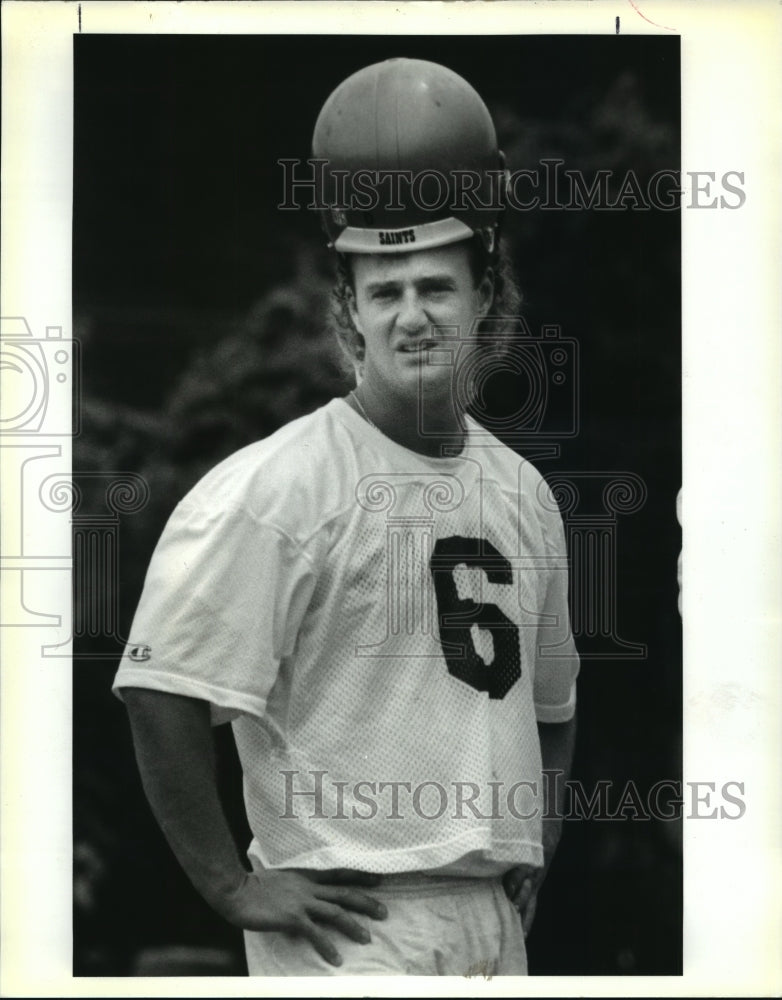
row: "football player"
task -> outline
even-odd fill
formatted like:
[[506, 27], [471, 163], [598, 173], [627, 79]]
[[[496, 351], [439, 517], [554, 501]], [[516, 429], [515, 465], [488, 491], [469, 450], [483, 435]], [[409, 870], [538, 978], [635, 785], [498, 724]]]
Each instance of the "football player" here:
[[[162, 830], [196, 888], [225, 919], [244, 929], [250, 974], [525, 974], [525, 937], [561, 828], [554, 787], [542, 771], [568, 773], [572, 752], [578, 659], [568, 623], [565, 538], [557, 505], [534, 466], [500, 443], [466, 412], [478, 384], [511, 344], [503, 314], [515, 300], [499, 235], [505, 170], [491, 117], [475, 89], [449, 69], [429, 62], [398, 58], [365, 68], [344, 81], [326, 102], [316, 124], [312, 152], [324, 168], [323, 224], [337, 260], [336, 322], [358, 379], [355, 390], [229, 457], [203, 478], [175, 509], [154, 554], [115, 687], [128, 706], [143, 785]], [[252, 832], [249, 872], [234, 848], [217, 789], [211, 726], [231, 721], [243, 771], [246, 812]]]

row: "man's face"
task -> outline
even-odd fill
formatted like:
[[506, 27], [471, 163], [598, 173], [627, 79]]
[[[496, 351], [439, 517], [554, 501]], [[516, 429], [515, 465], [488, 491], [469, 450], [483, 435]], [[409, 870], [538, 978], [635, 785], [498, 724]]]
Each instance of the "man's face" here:
[[[457, 336], [463, 340], [469, 336], [476, 319], [487, 314], [492, 298], [493, 286], [489, 273], [476, 286], [466, 244], [459, 243], [439, 248], [394, 255], [359, 254], [352, 257], [354, 294], [350, 306], [352, 321], [365, 342], [364, 380], [369, 388], [416, 400], [419, 384], [427, 394], [451, 393], [454, 366], [431, 364], [427, 357], [428, 351], [447, 335], [450, 347], [456, 347], [451, 338]], [[464, 360], [466, 352], [461, 350], [460, 361]]]

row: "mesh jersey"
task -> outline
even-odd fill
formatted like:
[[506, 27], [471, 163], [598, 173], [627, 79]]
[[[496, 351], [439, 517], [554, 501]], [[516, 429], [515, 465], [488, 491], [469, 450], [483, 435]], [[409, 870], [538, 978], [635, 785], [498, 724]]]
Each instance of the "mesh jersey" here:
[[564, 722], [574, 714], [578, 660], [569, 627], [565, 543], [559, 511], [544, 481], [533, 467], [469, 419], [467, 444], [459, 457], [428, 458], [394, 443], [339, 399], [233, 455], [206, 475], [176, 508], [155, 551], [115, 686], [146, 687], [208, 700], [215, 723], [231, 720], [243, 769], [247, 814], [254, 837], [250, 852], [264, 867], [355, 868], [384, 873], [441, 868], [482, 874], [522, 862], [541, 865], [541, 757], [536, 721]]

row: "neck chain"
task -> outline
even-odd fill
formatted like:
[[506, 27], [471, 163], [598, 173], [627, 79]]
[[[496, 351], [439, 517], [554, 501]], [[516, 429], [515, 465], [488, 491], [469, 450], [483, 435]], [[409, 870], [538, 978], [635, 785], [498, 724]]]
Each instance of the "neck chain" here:
[[[356, 394], [355, 390], [351, 390], [349, 394], [352, 398], [359, 413], [373, 428], [380, 430], [371, 418], [370, 418], [361, 402]], [[462, 442], [458, 448], [452, 445], [445, 447], [455, 448], [454, 454], [460, 454], [464, 447], [464, 441], [467, 439], [465, 434], [462, 439]]]
[[356, 394], [355, 390], [351, 390], [350, 394], [352, 397], [360, 413], [364, 418], [373, 428], [378, 429], [376, 424], [371, 419], [368, 415], [364, 407]]

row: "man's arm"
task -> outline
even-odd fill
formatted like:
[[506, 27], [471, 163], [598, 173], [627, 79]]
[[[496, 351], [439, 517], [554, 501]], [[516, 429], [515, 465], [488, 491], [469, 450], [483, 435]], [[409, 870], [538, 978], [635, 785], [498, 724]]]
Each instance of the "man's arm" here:
[[560, 839], [565, 806], [566, 782], [570, 778], [575, 744], [576, 720], [575, 715], [569, 721], [562, 723], [538, 723], [543, 771], [550, 773], [544, 783], [545, 797], [545, 809], [543, 823], [544, 866], [541, 881], [546, 874], [552, 860]]
[[377, 877], [343, 870], [305, 875], [291, 871], [247, 872], [240, 859], [220, 801], [208, 702], [197, 699], [141, 688], [123, 688], [123, 697], [128, 709], [141, 781], [153, 812], [179, 862], [198, 891], [217, 912], [235, 926], [253, 930], [282, 930], [307, 937], [321, 956], [336, 966], [342, 963], [339, 953], [320, 925], [327, 923], [355, 941], [368, 942], [370, 933], [346, 911], [353, 911], [382, 920], [386, 908], [355, 887], [377, 884]]
[[565, 723], [538, 723], [543, 772], [551, 772], [544, 776], [544, 807], [542, 828], [544, 860], [543, 867], [530, 872], [526, 865], [514, 869], [505, 876], [505, 885], [507, 893], [519, 910], [525, 935], [529, 932], [535, 916], [537, 893], [547, 873], [560, 839], [565, 805], [566, 782], [570, 776], [575, 745], [576, 721], [575, 716]]

